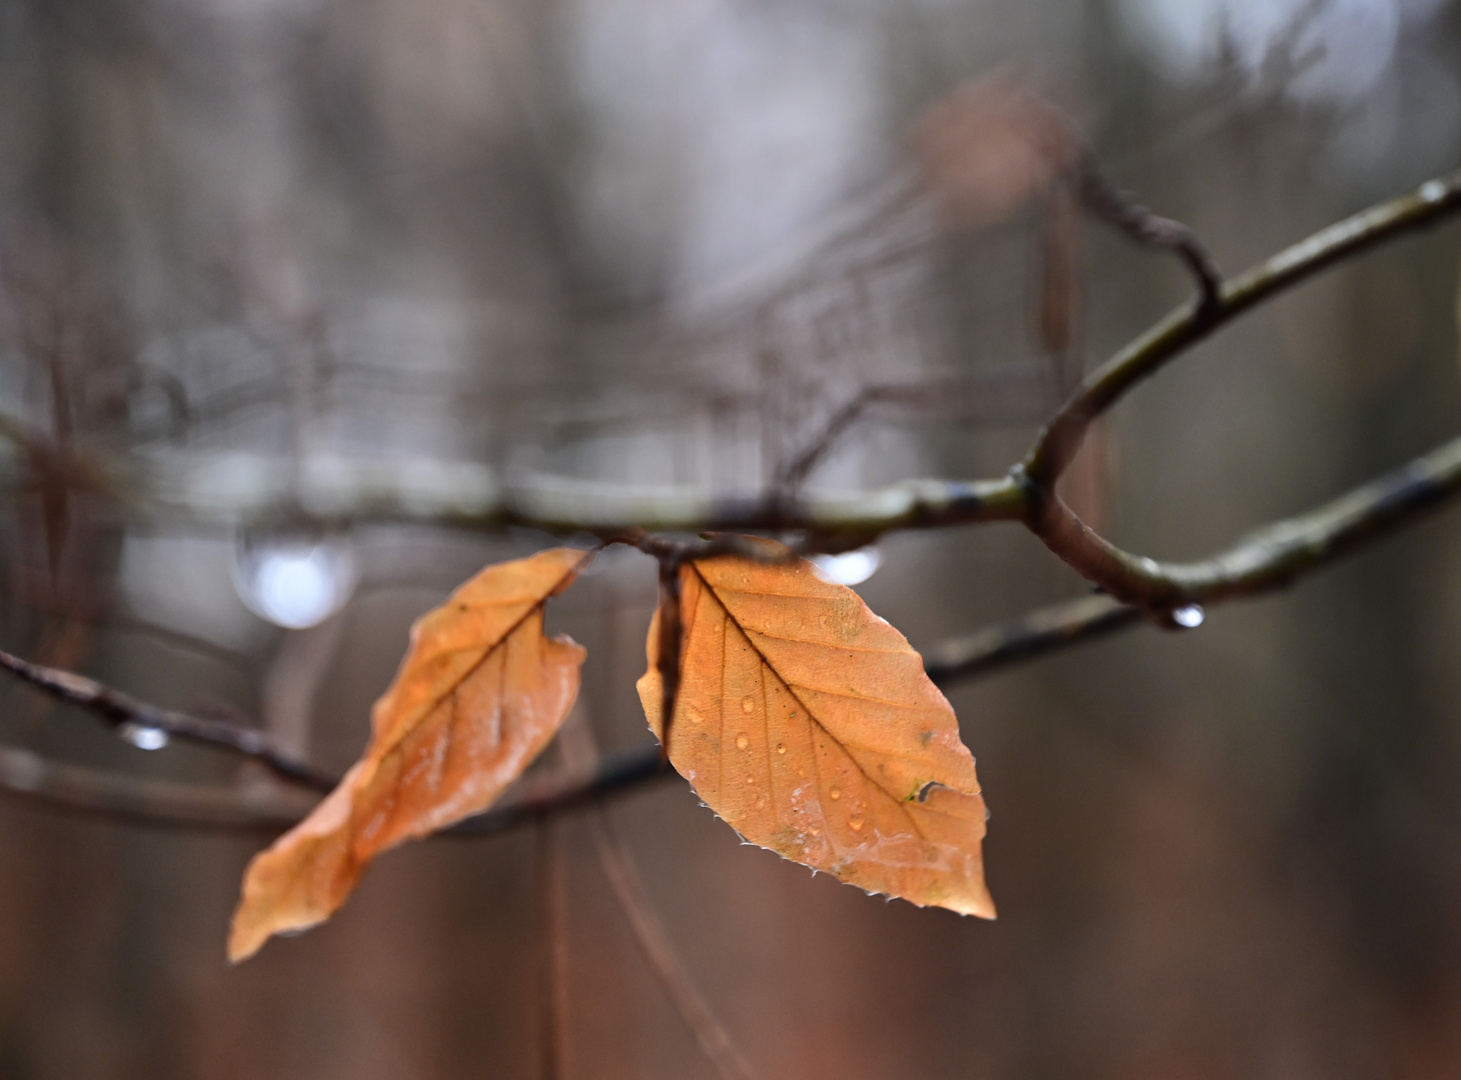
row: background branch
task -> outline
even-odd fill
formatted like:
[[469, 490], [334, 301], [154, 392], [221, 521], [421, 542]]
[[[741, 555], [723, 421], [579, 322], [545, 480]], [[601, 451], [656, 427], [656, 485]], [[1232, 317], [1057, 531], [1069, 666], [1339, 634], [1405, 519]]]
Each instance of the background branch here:
[[[563, 535], [586, 531], [606, 537], [631, 531], [808, 531], [832, 550], [868, 542], [887, 530], [1022, 519], [1029, 511], [1023, 480], [1048, 489], [1074, 457], [1091, 422], [1115, 404], [1133, 386], [1237, 316], [1343, 260], [1407, 232], [1435, 224], [1461, 208], [1461, 173], [1452, 173], [1320, 231], [1223, 285], [1219, 300], [1208, 309], [1190, 302], [1146, 332], [1088, 377], [1047, 426], [1016, 472], [1021, 480], [912, 480], [865, 492], [801, 497], [789, 506], [772, 496], [714, 497], [692, 488], [613, 485], [556, 475], [530, 474], [504, 480], [487, 466], [448, 462], [306, 458], [285, 469], [281, 459], [244, 455], [155, 454], [117, 479], [113, 468], [87, 467], [87, 474], [105, 475], [131, 515], [159, 523], [197, 527], [236, 527], [298, 519], [323, 523], [414, 522], [489, 531], [520, 525]], [[833, 439], [866, 407], [854, 402], [830, 424]], [[813, 444], [792, 466], [805, 474], [826, 449]]]
[[599, 806], [590, 818], [595, 843], [604, 872], [646, 960], [669, 995], [677, 1011], [691, 1030], [701, 1051], [723, 1080], [757, 1080], [759, 1074], [743, 1055], [686, 972], [649, 898], [628, 848], [605, 808]]
[[0, 666], [31, 685], [60, 700], [79, 705], [117, 728], [128, 724], [156, 730], [194, 743], [228, 751], [259, 762], [280, 778], [323, 792], [333, 789], [338, 779], [276, 751], [260, 732], [233, 724], [160, 708], [138, 700], [84, 676], [32, 663], [0, 649]]

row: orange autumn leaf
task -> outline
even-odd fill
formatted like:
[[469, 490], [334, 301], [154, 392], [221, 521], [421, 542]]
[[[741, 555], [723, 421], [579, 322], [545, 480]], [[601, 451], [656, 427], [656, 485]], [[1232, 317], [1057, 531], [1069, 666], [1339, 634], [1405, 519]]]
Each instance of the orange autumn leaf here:
[[584, 551], [561, 548], [486, 568], [412, 626], [409, 648], [395, 679], [372, 709], [372, 737], [363, 757], [305, 820], [253, 859], [247, 871], [228, 946], [231, 961], [248, 958], [274, 933], [306, 928], [322, 922], [341, 906], [374, 856], [404, 840], [428, 834], [487, 808], [526, 768], [557, 732], [577, 696], [584, 649], [566, 637], [547, 638], [543, 632], [545, 602], [570, 584], [588, 557]]
[[[972, 756], [961, 742], [953, 709], [925, 673], [921, 659], [898, 631], [870, 611], [853, 590], [821, 579], [807, 562], [766, 563], [730, 555], [686, 563], [681, 569], [682, 658], [669, 750], [670, 760], [709, 806], [748, 840], [863, 889], [992, 919], [996, 912], [984, 881], [981, 847], [986, 816]], [[648, 636], [648, 670], [637, 685], [650, 725], [661, 738], [662, 681], [658, 671], [658, 614]]]

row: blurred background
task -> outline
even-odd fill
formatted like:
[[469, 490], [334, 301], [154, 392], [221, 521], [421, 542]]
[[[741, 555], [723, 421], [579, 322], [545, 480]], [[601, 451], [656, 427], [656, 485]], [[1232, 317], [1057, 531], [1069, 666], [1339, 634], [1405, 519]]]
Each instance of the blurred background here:
[[[916, 476], [999, 476], [1078, 376], [1188, 295], [1181, 268], [1075, 216], [1028, 153], [1014, 99], [1035, 92], [1071, 117], [1114, 182], [1196, 229], [1228, 272], [1461, 162], [1461, 6], [1439, 0], [389, 0], [0, 0], [0, 646], [164, 705], [259, 723], [288, 749], [341, 771], [363, 748], [369, 705], [394, 673], [410, 622], [483, 564], [548, 545], [546, 534], [462, 527], [504, 490], [531, 506], [629, 505], [647, 492], [756, 498], [859, 392], [885, 391], [807, 478], [808, 489], [845, 492]], [[1215, 608], [1199, 631], [1137, 630], [949, 690], [993, 810], [986, 855], [997, 923], [880, 900], [747, 846], [676, 780], [633, 793], [611, 809], [684, 965], [764, 1077], [1449, 1078], [1461, 1070], [1461, 524], [1453, 508], [1269, 599]], [[268, 831], [150, 827], [11, 795], [0, 801], [0, 1075], [7, 1077], [540, 1077], [535, 832], [421, 843], [385, 856], [333, 922], [230, 970], [222, 948], [243, 867]], [[1120, 544], [1160, 558], [1198, 558], [1265, 522], [1319, 503], [1461, 431], [1455, 226], [1397, 242], [1243, 319], [1124, 402], [1077, 463], [1070, 497]], [[581, 818], [564, 818], [569, 1077], [714, 1077], [632, 939]], [[1017, 526], [892, 535], [843, 574], [919, 648], [1087, 589]], [[237, 760], [100, 723], [11, 682], [0, 683], [0, 775], [21, 789], [58, 764], [81, 788], [114, 780], [279, 806], [286, 793]], [[550, 611], [550, 624], [589, 646], [581, 714], [606, 754], [649, 741], [633, 688], [655, 595], [650, 561], [617, 549]]]

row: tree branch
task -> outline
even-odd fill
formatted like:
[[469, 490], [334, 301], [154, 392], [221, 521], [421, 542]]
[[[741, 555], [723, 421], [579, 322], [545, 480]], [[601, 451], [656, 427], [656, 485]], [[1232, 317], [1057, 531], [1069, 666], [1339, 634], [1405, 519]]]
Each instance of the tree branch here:
[[[1123, 553], [1085, 527], [1060, 501], [1053, 500], [1052, 525], [1041, 538], [1082, 573], [1109, 581], [1107, 596], [1085, 597], [1037, 610], [1013, 622], [931, 647], [926, 653], [928, 674], [939, 685], [985, 675], [1139, 623], [1147, 613], [1162, 615], [1183, 604], [1209, 604], [1283, 588], [1301, 576], [1413, 520], [1461, 492], [1461, 441], [1461, 437], [1389, 475], [1363, 486], [1311, 513], [1272, 524], [1220, 555], [1194, 564], [1162, 564]], [[6, 754], [27, 753], [0, 748], [0, 788], [47, 797], [50, 801], [151, 822], [226, 828], [276, 828], [293, 822], [245, 804], [239, 793], [159, 793], [154, 783], [99, 773], [74, 782], [75, 766], [51, 766], [30, 754], [20, 773], [6, 765]], [[555, 778], [531, 786], [511, 802], [457, 824], [447, 835], [477, 836], [497, 833], [635, 789], [650, 781], [671, 776], [656, 745], [624, 756], [587, 778]], [[157, 709], [78, 676], [32, 665], [0, 651], [0, 664], [47, 691], [97, 712], [112, 723], [137, 722], [269, 763], [257, 750], [262, 738], [250, 730]], [[327, 791], [335, 781], [307, 766], [285, 761], [290, 780], [312, 775], [310, 785]], [[16, 776], [45, 775], [37, 769], [63, 770], [67, 783], [17, 783]], [[1139, 602], [1129, 606], [1116, 596]]]
[[[328, 470], [301, 490], [277, 491], [238, 481], [207, 487], [207, 469], [188, 484], [152, 488], [153, 508], [192, 514], [191, 520], [234, 524], [291, 510], [325, 520], [425, 520], [484, 528], [519, 524], [561, 533], [587, 530], [607, 539], [656, 531], [806, 530], [802, 551], [835, 550], [864, 543], [891, 529], [1006, 520], [1023, 521], [1054, 552], [1109, 593], [1041, 609], [1011, 624], [931, 648], [928, 671], [940, 684], [978, 675], [1134, 624], [1144, 615], [1163, 620], [1181, 606], [1253, 595], [1278, 588], [1409, 521], [1461, 492], [1461, 438], [1308, 514], [1272, 524], [1218, 556], [1192, 564], [1164, 564], [1124, 552], [1090, 530], [1053, 492], [1053, 483], [1074, 455], [1090, 423], [1142, 380], [1228, 320], [1339, 261], [1461, 209], [1461, 173], [1455, 173], [1323, 230], [1227, 284], [1210, 311], [1191, 303], [1153, 328], [1093, 374], [1044, 431], [1026, 460], [1001, 481], [914, 481], [838, 499], [806, 499], [789, 508], [762, 500], [714, 500], [692, 492], [605, 491], [601, 486], [545, 477], [536, 485], [502, 492], [480, 469], [462, 490], [441, 476], [422, 486], [419, 469], [364, 488], [365, 467]], [[136, 724], [258, 760], [283, 778], [323, 791], [334, 787], [334, 778], [279, 754], [254, 730], [155, 708], [78, 675], [35, 665], [0, 651], [0, 665], [52, 695], [88, 708], [112, 724]], [[631, 789], [667, 773], [654, 747], [605, 767], [588, 779], [551, 780], [449, 831], [457, 835], [489, 834]], [[220, 824], [187, 800], [145, 792], [128, 778], [105, 777], [109, 792], [125, 791], [125, 815], [175, 823]], [[105, 812], [118, 800], [87, 792], [101, 781], [49, 786], [44, 797]], [[27, 753], [0, 748], [0, 788], [31, 794], [41, 790], [5, 765], [5, 754]], [[259, 827], [264, 819], [246, 807], [238, 813], [246, 827]]]
[[1024, 513], [1024, 491], [1007, 477], [981, 480], [911, 480], [860, 492], [813, 494], [788, 507], [762, 495], [713, 496], [696, 487], [619, 484], [551, 474], [525, 474], [505, 482], [486, 465], [425, 460], [407, 461], [311, 457], [292, 466], [290, 458], [247, 454], [207, 455], [191, 452], [186, 455], [157, 455], [124, 486], [142, 519], [161, 527], [230, 528], [293, 522], [321, 524], [419, 523], [489, 532], [520, 526], [565, 536], [586, 533], [609, 539], [637, 531], [661, 533], [715, 531], [733, 533], [799, 530], [831, 537], [854, 533], [861, 541], [892, 529], [1019, 519]]
[[[1130, 606], [1111, 596], [1086, 597], [1040, 609], [1010, 623], [928, 648], [926, 670], [939, 685], [985, 675], [1139, 623], [1145, 612], [1161, 614], [1186, 603], [1213, 603], [1273, 590], [1410, 521], [1461, 492], [1461, 438], [1394, 473], [1364, 486], [1311, 513], [1271, 525], [1217, 557], [1194, 564], [1160, 564], [1123, 553], [1092, 533], [1061, 504], [1063, 528], [1073, 530], [1075, 550], [1068, 561], [1088, 573], [1103, 572], [1094, 564], [1111, 565], [1114, 588], [1129, 587], [1142, 606]], [[211, 792], [201, 802], [199, 792], [158, 794], [150, 782], [98, 773], [90, 782], [42, 785], [49, 800], [153, 822], [227, 828], [276, 828], [293, 823], [272, 811], [262, 814], [240, 794]], [[626, 755], [587, 778], [554, 778], [532, 784], [510, 802], [456, 825], [447, 835], [476, 836], [493, 834], [632, 790], [652, 780], [675, 775], [664, 768], [657, 745]], [[88, 679], [28, 664], [0, 651], [0, 663], [53, 694], [99, 712], [112, 722], [139, 722], [261, 760], [232, 737], [222, 742], [197, 736], [203, 730], [258, 737], [248, 729], [187, 717], [193, 727], [167, 726], [158, 719], [183, 716], [137, 702]], [[17, 772], [6, 767], [4, 753], [26, 753], [0, 748], [0, 787], [30, 795], [41, 789], [16, 781]], [[307, 766], [293, 765], [316, 776], [315, 786], [327, 790], [334, 781]]]
[[1210, 307], [1191, 303], [1174, 312], [1121, 351], [1090, 376], [1046, 428], [1022, 464], [1023, 473], [1037, 485], [1050, 488], [1076, 454], [1091, 423], [1142, 380], [1237, 316], [1341, 261], [1409, 231], [1430, 226], [1461, 209], [1461, 175], [1460, 171], [1426, 182], [1413, 192], [1374, 206], [1322, 230], [1222, 285], [1218, 301]]
[[0, 666], [52, 697], [81, 706], [115, 727], [129, 725], [156, 730], [198, 744], [229, 751], [259, 762], [280, 778], [323, 792], [332, 790], [338, 779], [305, 763], [294, 760], [276, 751], [259, 731], [159, 707], [138, 700], [84, 676], [32, 663], [0, 649]]
[[1389, 475], [1366, 484], [1313, 511], [1266, 526], [1226, 551], [1197, 563], [1162, 563], [1122, 551], [1088, 528], [1058, 497], [1048, 495], [1030, 526], [1054, 553], [1117, 599], [1135, 605], [1160, 616], [1179, 606], [1257, 594], [1282, 588], [1304, 574], [1335, 559], [1362, 544], [1387, 533], [1461, 493], [1461, 438], [1457, 438]]

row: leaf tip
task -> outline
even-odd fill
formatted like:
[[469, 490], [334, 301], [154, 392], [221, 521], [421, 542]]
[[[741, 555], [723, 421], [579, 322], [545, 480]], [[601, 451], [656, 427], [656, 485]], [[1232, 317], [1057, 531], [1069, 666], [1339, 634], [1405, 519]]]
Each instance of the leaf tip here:
[[252, 903], [246, 892], [240, 901], [232, 919], [227, 945], [227, 957], [230, 965], [236, 966], [256, 954], [278, 928], [265, 912], [262, 918], [257, 903]]
[[244, 930], [236, 920], [230, 933], [227, 945], [227, 958], [230, 966], [237, 966], [257, 953], [267, 939], [267, 935]]

